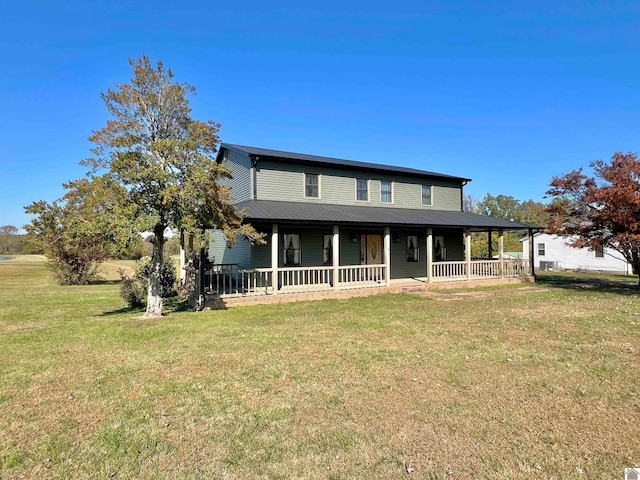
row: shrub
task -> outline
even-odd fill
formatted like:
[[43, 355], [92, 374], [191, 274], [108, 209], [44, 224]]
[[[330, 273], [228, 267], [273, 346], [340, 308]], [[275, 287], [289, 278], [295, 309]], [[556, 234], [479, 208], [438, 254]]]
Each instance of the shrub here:
[[[131, 308], [136, 308], [144, 305], [146, 302], [147, 291], [151, 267], [151, 261], [150, 257], [146, 256], [136, 262], [133, 278], [126, 275], [123, 269], [119, 269], [119, 273], [121, 280], [120, 295]], [[177, 278], [175, 266], [172, 261], [166, 261], [161, 264], [160, 273], [160, 295], [164, 298], [172, 297], [177, 295], [176, 286]]]
[[136, 308], [142, 307], [145, 303], [146, 291], [142, 282], [138, 279], [127, 276], [124, 269], [119, 269], [118, 272], [121, 278], [120, 291], [120, 295], [130, 308]]
[[[170, 260], [163, 262], [160, 267], [160, 296], [164, 298], [172, 297], [176, 295], [176, 286], [177, 278], [175, 264]], [[136, 262], [135, 271], [136, 278], [144, 282], [147, 287], [150, 276], [151, 268], [151, 257], [145, 256]]]

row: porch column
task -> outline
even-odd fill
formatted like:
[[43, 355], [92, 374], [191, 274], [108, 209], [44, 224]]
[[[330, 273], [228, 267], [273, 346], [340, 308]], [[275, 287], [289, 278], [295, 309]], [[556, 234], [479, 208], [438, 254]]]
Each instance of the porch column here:
[[433, 271], [432, 273], [433, 267], [433, 235], [432, 228], [427, 228], [426, 245], [426, 255], [427, 283], [431, 283], [433, 279], [432, 280]]
[[488, 231], [488, 237], [487, 241], [488, 247], [488, 260], [492, 260], [492, 231], [490, 228]]
[[464, 232], [465, 248], [465, 252], [466, 270], [467, 280], [471, 280], [471, 235], [470, 230], [468, 227]]
[[272, 281], [273, 293], [278, 293], [278, 275], [279, 241], [278, 224], [272, 224], [271, 247], [271, 259]]
[[337, 290], [339, 286], [339, 257], [340, 259], [339, 250], [340, 246], [339, 235], [339, 226], [334, 224], [333, 228], [332, 249], [333, 281], [333, 289]]
[[503, 234], [504, 232], [501, 228], [499, 231], [498, 258], [499, 257], [500, 278], [504, 277], [504, 256], [503, 258], [504, 250], [504, 239]]
[[391, 281], [390, 283], [391, 269], [390, 253], [391, 245], [390, 228], [385, 226], [384, 231], [384, 256], [385, 274], [386, 286], [390, 288]]
[[534, 240], [533, 229], [530, 228], [528, 231], [529, 241], [529, 252], [530, 270], [531, 274], [534, 278], [535, 281], [535, 274], [534, 253]]

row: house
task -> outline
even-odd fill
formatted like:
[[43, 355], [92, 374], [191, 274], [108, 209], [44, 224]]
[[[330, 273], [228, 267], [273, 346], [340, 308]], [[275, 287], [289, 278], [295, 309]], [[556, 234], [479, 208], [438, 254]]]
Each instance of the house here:
[[508, 259], [500, 254], [498, 259], [471, 261], [471, 232], [526, 230], [531, 235], [536, 226], [462, 212], [463, 188], [471, 179], [421, 170], [222, 143], [216, 159], [231, 169], [232, 177], [228, 182], [237, 208], [246, 210], [248, 222], [267, 237], [266, 245], [253, 245], [244, 239], [230, 249], [220, 231], [214, 233], [196, 282], [200, 302], [209, 298], [225, 299], [319, 292], [324, 293], [360, 289], [388, 289], [402, 280], [418, 282], [422, 285], [444, 282], [531, 277], [527, 259]]
[[[565, 270], [588, 271], [598, 271], [620, 273], [631, 273], [631, 266], [620, 253], [609, 248], [595, 250], [588, 248], [573, 248], [568, 245], [572, 238], [544, 233], [536, 233], [533, 237], [534, 268], [541, 270]], [[521, 239], [523, 254], [529, 251], [529, 237]]]

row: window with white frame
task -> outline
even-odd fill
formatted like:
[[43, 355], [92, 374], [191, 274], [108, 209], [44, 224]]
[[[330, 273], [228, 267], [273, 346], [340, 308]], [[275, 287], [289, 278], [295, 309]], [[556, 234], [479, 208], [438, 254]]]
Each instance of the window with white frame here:
[[419, 252], [418, 235], [407, 235], [407, 247], [406, 252], [407, 262], [419, 262]]
[[382, 180], [381, 183], [381, 195], [380, 199], [381, 203], [393, 203], [393, 183], [390, 181], [386, 181]]
[[284, 253], [283, 251], [284, 265], [287, 266], [301, 266], [301, 249], [300, 234], [284, 234], [283, 239]]
[[356, 201], [369, 201], [369, 180], [362, 178], [356, 178]]
[[538, 256], [545, 256], [545, 244], [543, 243], [538, 243], [537, 246], [537, 250]]
[[315, 173], [304, 173], [305, 187], [305, 198], [320, 198], [320, 175]]
[[594, 249], [596, 259], [597, 258], [604, 258], [604, 248], [601, 246]]
[[423, 184], [422, 187], [421, 204], [424, 206], [431, 206], [432, 204], [432, 185], [429, 185]]

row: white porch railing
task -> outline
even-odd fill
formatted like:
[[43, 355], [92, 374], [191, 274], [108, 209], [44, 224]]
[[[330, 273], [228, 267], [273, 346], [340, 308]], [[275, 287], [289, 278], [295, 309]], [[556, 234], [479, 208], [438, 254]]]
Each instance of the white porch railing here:
[[[529, 261], [522, 259], [507, 259], [502, 261], [498, 260], [477, 260], [469, 262], [469, 264], [465, 261], [449, 261], [433, 263], [432, 270], [432, 282], [463, 281], [469, 278], [473, 279], [507, 277], [514, 277], [525, 276], [529, 270]], [[467, 264], [470, 268], [470, 275], [467, 275]]]
[[205, 293], [212, 294], [216, 294], [222, 297], [257, 296], [266, 295], [273, 292], [272, 281], [272, 269], [245, 269], [221, 268], [215, 265], [214, 268], [205, 272]]
[[332, 289], [333, 266], [323, 266], [321, 267], [306, 267], [284, 268], [278, 270], [279, 288], [282, 291], [316, 291]]
[[386, 281], [385, 270], [386, 268], [384, 264], [340, 266], [338, 266], [338, 284], [339, 288], [364, 288], [384, 285]]
[[[277, 269], [277, 289], [273, 284], [273, 270], [269, 268], [247, 270], [214, 266], [215, 267], [205, 272], [205, 292], [210, 295], [216, 295], [222, 298], [268, 295], [278, 293], [327, 291], [334, 289], [334, 273], [333, 266], [283, 268]], [[464, 261], [433, 262], [432, 267], [432, 282], [446, 282], [473, 279], [527, 276], [529, 269], [529, 261], [520, 259], [510, 260], [479, 260], [468, 263]], [[386, 286], [387, 273], [385, 264], [360, 265], [338, 266], [338, 289], [368, 288]], [[470, 266], [470, 275], [467, 275], [467, 266]]]

